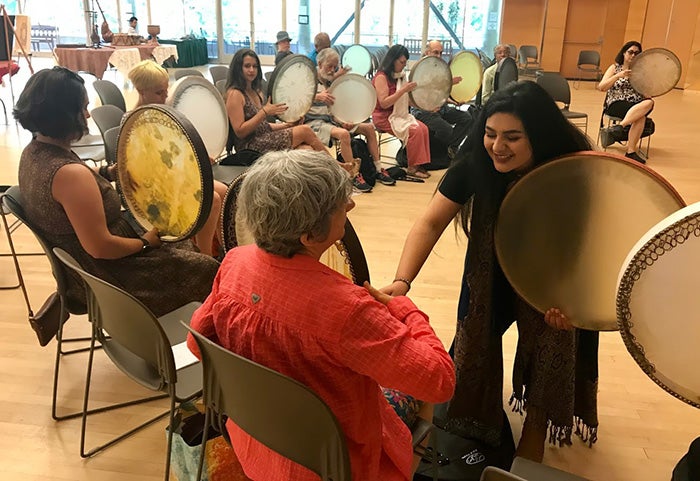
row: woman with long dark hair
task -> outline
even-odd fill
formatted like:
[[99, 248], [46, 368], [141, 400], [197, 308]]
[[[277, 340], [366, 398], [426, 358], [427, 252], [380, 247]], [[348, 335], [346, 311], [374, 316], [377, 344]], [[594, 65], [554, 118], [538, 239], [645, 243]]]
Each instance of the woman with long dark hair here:
[[268, 123], [267, 117], [281, 114], [288, 109], [287, 104], [265, 104], [261, 88], [262, 78], [259, 58], [252, 49], [242, 49], [237, 51], [231, 62], [226, 87], [226, 106], [230, 124], [235, 134], [234, 145], [237, 151], [248, 149], [264, 153], [269, 151], [293, 149], [309, 145], [313, 150], [322, 151], [327, 150], [310, 128], [305, 125], [293, 125], [289, 123]]
[[636, 149], [643, 132], [647, 117], [653, 109], [654, 105], [653, 99], [645, 97], [634, 89], [629, 81], [631, 61], [643, 51], [640, 43], [636, 41], [628, 41], [622, 47], [615, 58], [615, 63], [609, 66], [598, 85], [598, 89], [607, 92], [605, 100], [604, 113], [622, 119], [619, 123], [609, 128], [601, 129], [601, 141], [604, 147], [624, 138], [624, 129], [628, 128], [626, 152], [625, 156], [642, 163], [646, 163], [645, 159], [637, 154]]
[[449, 223], [456, 218], [469, 238], [458, 311], [458, 322], [453, 346], [457, 378], [455, 396], [449, 404], [447, 427], [453, 432], [495, 446], [499, 445], [503, 420], [502, 407], [503, 374], [502, 335], [514, 321], [518, 323], [519, 338], [513, 374], [512, 406], [519, 411], [528, 409], [517, 454], [536, 461], [542, 461], [547, 431], [551, 442], [570, 443], [573, 426], [590, 444], [596, 441], [597, 333], [573, 329], [567, 317], [553, 306], [543, 316], [518, 297], [504, 276], [495, 253], [494, 228], [500, 206], [509, 187], [531, 169], [561, 155], [591, 148], [588, 139], [565, 119], [548, 93], [534, 82], [519, 82], [494, 93], [480, 114], [466, 142], [442, 180], [436, 193], [426, 210], [413, 226], [407, 237], [394, 282], [381, 290], [392, 295], [405, 295], [436, 242]]
[[387, 132], [400, 138], [406, 148], [409, 174], [421, 178], [427, 178], [431, 176], [422, 165], [430, 163], [429, 132], [427, 126], [408, 113], [408, 93], [416, 88], [416, 82], [404, 82], [404, 72], [409, 56], [408, 50], [402, 45], [393, 45], [388, 51], [383, 59], [379, 68], [372, 81], [377, 93], [377, 102], [372, 117], [372, 122], [380, 131]]

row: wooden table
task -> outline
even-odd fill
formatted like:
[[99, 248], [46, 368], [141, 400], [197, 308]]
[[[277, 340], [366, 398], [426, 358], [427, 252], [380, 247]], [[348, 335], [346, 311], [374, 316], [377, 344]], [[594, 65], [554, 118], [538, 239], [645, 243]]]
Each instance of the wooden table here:
[[54, 52], [60, 65], [75, 71], [84, 71], [89, 72], [101, 79], [109, 63], [116, 66], [118, 70], [125, 76], [137, 61], [153, 58], [160, 64], [166, 59], [173, 55], [177, 60], [178, 56], [176, 47], [171, 45], [153, 45], [143, 44], [138, 46], [110, 47], [104, 46], [100, 48], [55, 48]]

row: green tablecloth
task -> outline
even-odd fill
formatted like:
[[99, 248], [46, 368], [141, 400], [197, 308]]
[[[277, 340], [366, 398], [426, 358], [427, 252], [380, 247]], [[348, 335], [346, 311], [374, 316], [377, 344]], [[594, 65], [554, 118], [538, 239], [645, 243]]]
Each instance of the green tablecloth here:
[[204, 65], [208, 63], [208, 59], [207, 40], [203, 38], [201, 39], [175, 40], [159, 40], [160, 43], [176, 45], [179, 57], [176, 65], [178, 68], [185, 67], [192, 67], [198, 65]]

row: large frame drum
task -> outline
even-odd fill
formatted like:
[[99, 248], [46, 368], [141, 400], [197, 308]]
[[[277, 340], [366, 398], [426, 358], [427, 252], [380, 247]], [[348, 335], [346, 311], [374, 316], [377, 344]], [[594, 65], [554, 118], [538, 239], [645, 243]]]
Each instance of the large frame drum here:
[[631, 73], [629, 79], [632, 86], [636, 91], [646, 97], [654, 97], [662, 95], [670, 91], [676, 86], [680, 79], [682, 71], [682, 66], [680, 61], [676, 55], [669, 50], [662, 48], [653, 48], [644, 51], [633, 59], [630, 65]]
[[206, 149], [195, 127], [181, 113], [168, 106], [154, 104], [140, 107], [129, 113], [124, 121], [118, 138], [117, 159], [117, 187], [123, 199], [123, 203], [140, 225], [147, 231], [156, 226], [163, 241], [179, 241], [192, 236], [198, 232], [206, 222], [211, 210], [213, 195], [213, 179], [211, 166]]
[[681, 197], [670, 184], [652, 170], [626, 158], [598, 152], [579, 152], [540, 165], [517, 182], [506, 195], [501, 206], [495, 232], [495, 247], [503, 272], [517, 293], [528, 303], [542, 312], [554, 307], [559, 308], [576, 327], [593, 330], [614, 330], [618, 329], [615, 300], [619, 270], [630, 249], [650, 227], [685, 205]]
[[316, 93], [317, 78], [315, 65], [309, 58], [303, 55], [291, 55], [284, 58], [277, 66], [271, 75], [268, 84], [268, 90], [273, 104], [285, 103], [289, 109], [278, 115], [279, 120], [292, 123], [302, 119], [311, 107]]
[[700, 377], [694, 369], [700, 361], [698, 345], [700, 338], [700, 327], [695, 316], [700, 309], [700, 298], [697, 293], [700, 281], [700, 203], [695, 203], [672, 214], [648, 230], [630, 251], [620, 271], [617, 296], [617, 313], [621, 335], [628, 350], [641, 369], [657, 384], [675, 397], [700, 409]]
[[[365, 281], [369, 282], [369, 272], [366, 259], [358, 237], [348, 218], [345, 227], [345, 235], [325, 252], [321, 257], [320, 262], [349, 278], [353, 283], [362, 286]], [[240, 245], [254, 244], [254, 238], [245, 224], [237, 208], [238, 195], [246, 174], [242, 174], [230, 184], [222, 205], [221, 220], [221, 235], [225, 252]]]
[[414, 67], [410, 70], [409, 81], [417, 82], [417, 87], [409, 93], [410, 98], [414, 105], [420, 109], [428, 111], [433, 111], [439, 108], [447, 102], [452, 88], [452, 74], [448, 65], [445, 61], [437, 57], [427, 56], [418, 61]]

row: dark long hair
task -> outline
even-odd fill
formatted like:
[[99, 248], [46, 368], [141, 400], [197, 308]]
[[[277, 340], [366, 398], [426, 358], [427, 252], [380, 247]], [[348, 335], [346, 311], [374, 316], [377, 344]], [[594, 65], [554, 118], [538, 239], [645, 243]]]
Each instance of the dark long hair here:
[[253, 90], [257, 91], [261, 91], [262, 76], [260, 60], [256, 53], [251, 49], [239, 49], [234, 55], [230, 63], [226, 86], [226, 89], [233, 88], [245, 93], [246, 87], [246, 81], [243, 75], [243, 68], [244, 58], [248, 56], [254, 58], [257, 63], [258, 67], [256, 78], [253, 80], [252, 85]]
[[58, 139], [76, 140], [88, 132], [87, 121], [84, 112], [87, 95], [83, 79], [74, 72], [63, 67], [56, 66], [51, 69], [40, 70], [29, 78], [13, 110], [13, 115], [25, 129], [31, 132]]
[[[510, 85], [503, 89], [496, 91], [483, 108], [475, 122], [468, 138], [455, 160], [456, 163], [463, 162], [469, 164], [469, 172], [475, 177], [469, 181], [477, 188], [477, 194], [487, 197], [492, 204], [500, 203], [507, 185], [517, 177], [516, 172], [500, 173], [495, 169], [493, 162], [484, 145], [486, 120], [496, 113], [509, 113], [520, 119], [532, 148], [533, 156], [533, 168], [562, 155], [592, 148], [590, 141], [582, 132], [565, 118], [552, 98], [543, 88], [531, 81], [522, 81]], [[470, 218], [471, 200], [463, 208], [458, 218], [466, 233]]]
[[616, 56], [615, 61], [618, 65], [622, 65], [624, 62], [624, 54], [630, 47], [635, 46], [639, 49], [641, 53], [642, 49], [642, 46], [640, 42], [636, 41], [627, 41], [622, 47]]
[[388, 82], [392, 83], [396, 82], [393, 76], [394, 70], [394, 62], [403, 56], [408, 60], [410, 55], [406, 47], [400, 44], [396, 44], [391, 46], [380, 63], [379, 70], [383, 72], [387, 77]]

